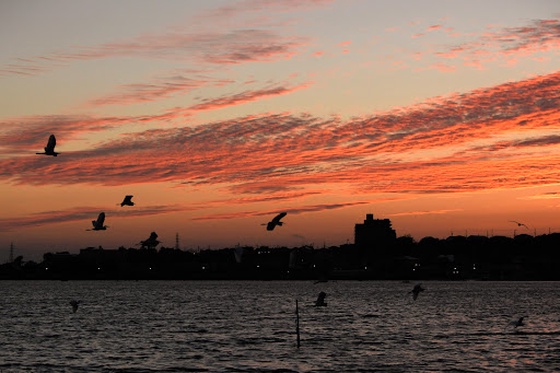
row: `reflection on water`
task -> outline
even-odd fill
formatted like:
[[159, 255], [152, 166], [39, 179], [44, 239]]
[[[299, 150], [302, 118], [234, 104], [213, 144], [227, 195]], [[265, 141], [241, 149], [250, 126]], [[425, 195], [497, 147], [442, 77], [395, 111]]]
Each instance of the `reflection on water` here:
[[[228, 372], [364, 372], [450, 371], [493, 372], [560, 371], [560, 284], [551, 282], [424, 282], [425, 291], [414, 301], [410, 292], [414, 284], [395, 282], [331, 282], [316, 284], [309, 282], [80, 282], [18, 282], [0, 281], [0, 325], [3, 343], [0, 355], [0, 372], [180, 372], [189, 371]], [[295, 299], [300, 303], [301, 348], [296, 348]], [[328, 293], [328, 307], [313, 307], [319, 291]], [[524, 315], [525, 326], [515, 328], [507, 323]], [[82, 301], [76, 313], [72, 313], [71, 299]]]

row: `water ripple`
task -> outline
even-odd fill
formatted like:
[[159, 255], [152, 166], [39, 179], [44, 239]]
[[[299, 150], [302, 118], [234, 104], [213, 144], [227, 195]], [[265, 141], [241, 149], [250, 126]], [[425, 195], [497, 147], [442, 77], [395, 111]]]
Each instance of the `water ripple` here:
[[[560, 372], [560, 290], [555, 282], [425, 282], [426, 291], [414, 302], [409, 294], [411, 285], [398, 282], [332, 282], [315, 285], [310, 282], [126, 282], [32, 282], [3, 281], [0, 290], [0, 325], [4, 342], [0, 354], [0, 372], [330, 372], [528, 372]], [[295, 299], [300, 301], [301, 348], [296, 347], [295, 324]], [[327, 292], [328, 307], [312, 307], [319, 291]], [[525, 315], [525, 327], [513, 328], [508, 322]], [[70, 299], [81, 299], [79, 310], [72, 314]]]

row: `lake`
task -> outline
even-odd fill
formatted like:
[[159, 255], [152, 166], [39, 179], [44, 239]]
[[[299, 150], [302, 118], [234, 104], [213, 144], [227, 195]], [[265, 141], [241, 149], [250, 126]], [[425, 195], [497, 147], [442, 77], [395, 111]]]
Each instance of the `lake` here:
[[[422, 282], [425, 291], [414, 301], [410, 292], [415, 283], [372, 281], [344, 281], [319, 283], [294, 281], [0, 281], [0, 372], [312, 372], [560, 372], [560, 282]], [[301, 347], [296, 345], [295, 299], [299, 301]], [[326, 307], [313, 307], [319, 291], [327, 292]], [[73, 299], [80, 300], [79, 308], [74, 314], [69, 303]], [[517, 327], [509, 324], [523, 316], [525, 325]]]

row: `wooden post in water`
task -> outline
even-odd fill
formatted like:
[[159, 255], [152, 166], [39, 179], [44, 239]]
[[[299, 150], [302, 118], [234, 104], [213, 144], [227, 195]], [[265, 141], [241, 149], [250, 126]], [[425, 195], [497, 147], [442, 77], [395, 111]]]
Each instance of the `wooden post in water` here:
[[296, 298], [296, 326], [297, 342], [297, 346], [299, 349], [300, 345], [300, 335], [299, 318], [299, 314], [298, 301]]

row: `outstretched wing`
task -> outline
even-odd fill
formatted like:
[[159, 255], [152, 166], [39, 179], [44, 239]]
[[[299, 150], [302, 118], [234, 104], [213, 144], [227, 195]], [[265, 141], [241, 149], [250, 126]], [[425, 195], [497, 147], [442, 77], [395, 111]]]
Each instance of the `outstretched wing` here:
[[54, 149], [56, 145], [56, 139], [54, 135], [52, 133], [49, 137], [49, 138], [46, 148], [45, 146], [45, 151], [48, 152], [54, 152]]
[[96, 223], [96, 224], [98, 227], [102, 227], [104, 223], [105, 217], [105, 213], [103, 212], [101, 212], [98, 216]]
[[133, 196], [134, 195], [126, 195], [123, 202], [127, 203], [131, 202], [131, 200]]
[[275, 224], [279, 223], [282, 218], [288, 214], [285, 212], [283, 212], [277, 215], [277, 216], [273, 218], [271, 222]]

